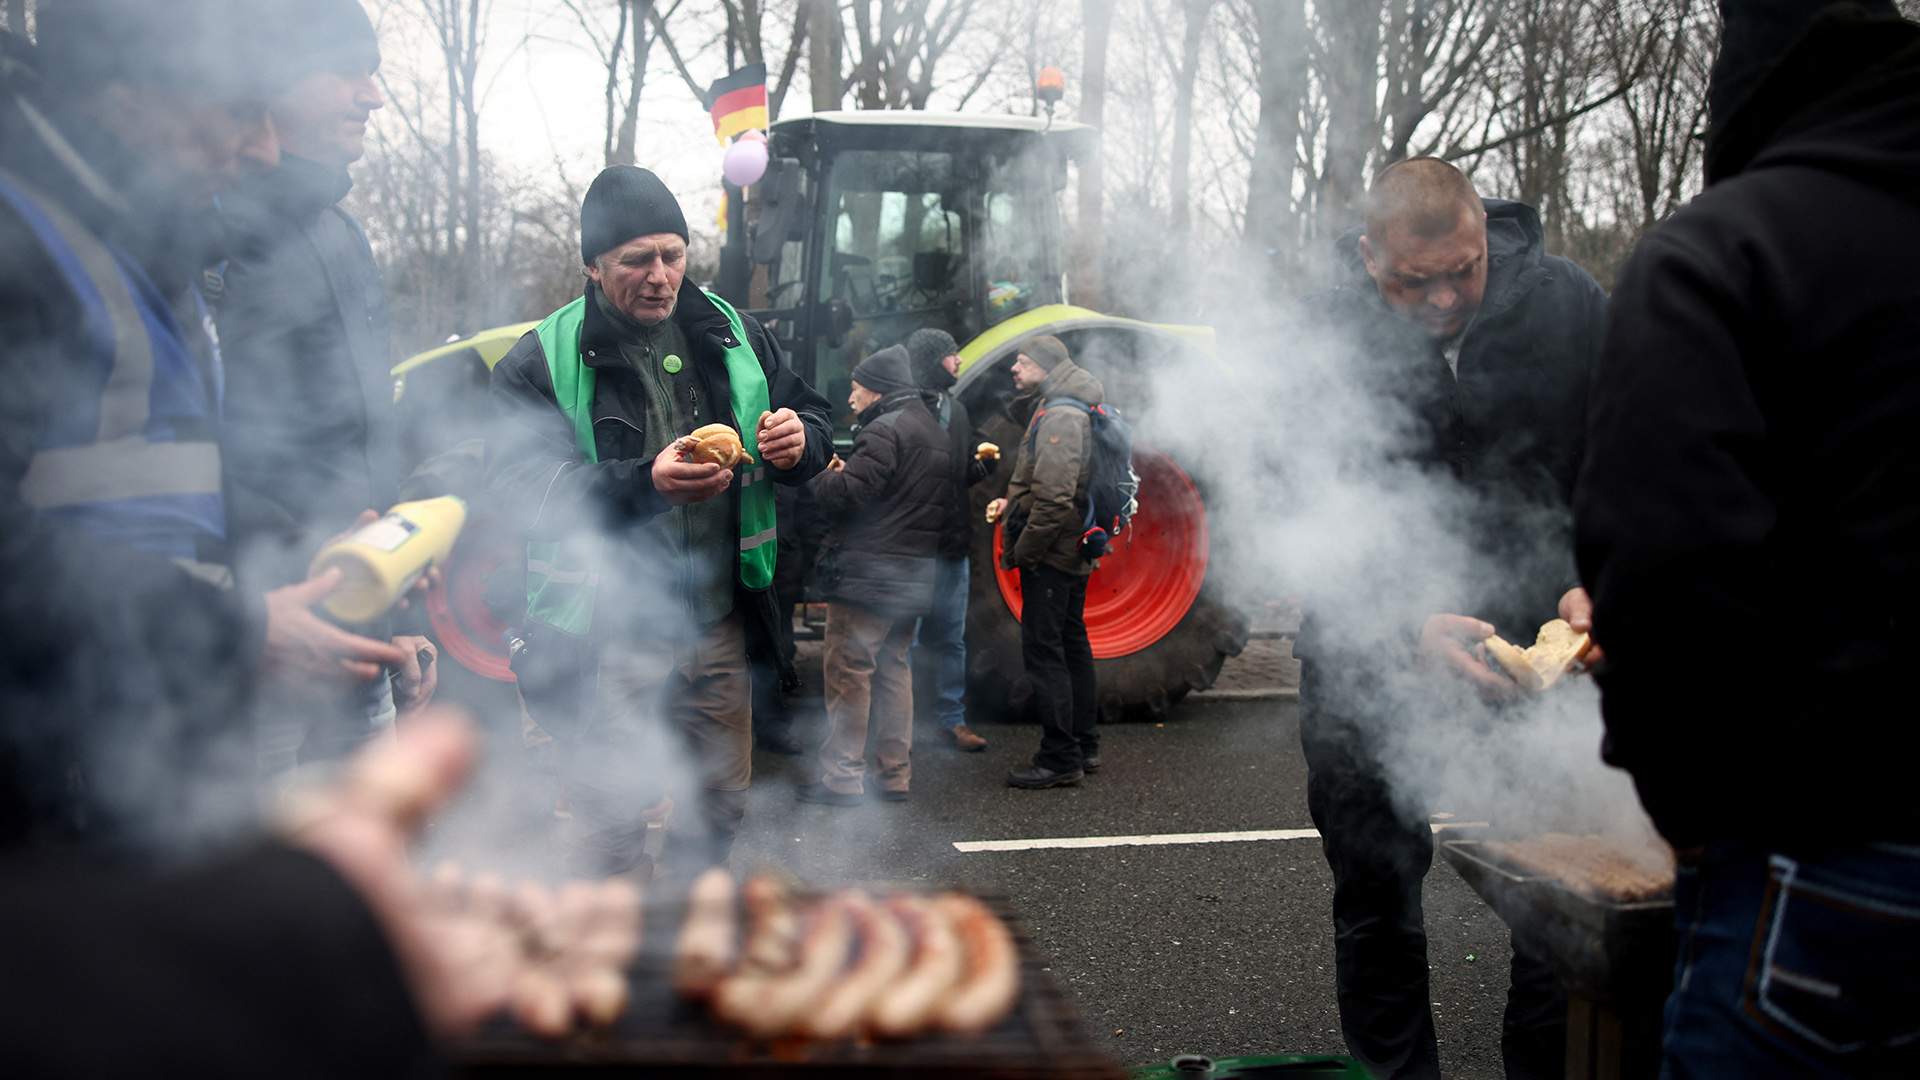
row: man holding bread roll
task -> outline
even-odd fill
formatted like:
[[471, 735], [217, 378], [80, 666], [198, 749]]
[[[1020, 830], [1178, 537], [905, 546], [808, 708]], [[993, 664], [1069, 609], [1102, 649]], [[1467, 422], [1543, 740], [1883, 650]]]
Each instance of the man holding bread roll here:
[[[1427, 577], [1448, 582], [1452, 611], [1422, 611], [1376, 588], [1341, 609], [1309, 611], [1295, 650], [1309, 665], [1302, 687], [1302, 739], [1308, 765], [1308, 801], [1334, 880], [1336, 983], [1343, 1033], [1349, 1049], [1377, 1077], [1438, 1077], [1438, 1053], [1429, 989], [1421, 888], [1434, 851], [1429, 823], [1398, 800], [1380, 761], [1386, 733], [1419, 725], [1400, 680], [1444, 692], [1443, 683], [1463, 683], [1495, 701], [1522, 692], [1516, 680], [1490, 667], [1475, 650], [1495, 632], [1526, 645], [1564, 599], [1575, 616], [1568, 505], [1581, 451], [1586, 384], [1601, 342], [1605, 296], [1578, 265], [1544, 252], [1543, 230], [1533, 208], [1479, 196], [1467, 178], [1446, 161], [1416, 158], [1387, 167], [1368, 193], [1365, 225], [1339, 242], [1344, 281], [1310, 310], [1382, 415], [1408, 418], [1405, 454], [1432, 479], [1434, 496], [1470, 504], [1466, 536], [1474, 580], [1450, 580], [1455, 568], [1435, 566]], [[1564, 1005], [1545, 961], [1516, 948], [1502, 1041], [1507, 1077], [1558, 1076], [1564, 1065]], [[1419, 560], [1426, 548], [1415, 542], [1403, 557]], [[1435, 692], [1429, 700], [1476, 697]]]
[[581, 252], [588, 280], [583, 294], [525, 336], [491, 373], [496, 426], [489, 449], [489, 483], [528, 532], [527, 613], [519, 628], [526, 647], [515, 661], [529, 715], [562, 745], [562, 780], [578, 826], [574, 871], [610, 874], [640, 867], [645, 810], [660, 795], [657, 713], [669, 716], [699, 765], [698, 852], [723, 861], [742, 818], [751, 771], [751, 694], [747, 653], [776, 657], [772, 578], [777, 544], [773, 484], [800, 484], [824, 468], [831, 449], [828, 404], [793, 371], [779, 346], [757, 322], [686, 279], [688, 229], [678, 201], [653, 172], [615, 165], [596, 178], [583, 201]]

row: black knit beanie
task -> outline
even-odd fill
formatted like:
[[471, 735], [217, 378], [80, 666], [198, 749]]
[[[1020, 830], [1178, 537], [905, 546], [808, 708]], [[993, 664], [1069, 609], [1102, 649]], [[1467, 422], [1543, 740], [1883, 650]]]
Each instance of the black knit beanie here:
[[362, 75], [377, 71], [381, 62], [378, 35], [360, 0], [277, 0], [270, 6], [280, 8], [279, 31], [287, 40], [284, 56], [296, 79], [315, 72], [328, 72], [346, 75]]
[[1069, 359], [1068, 351], [1059, 339], [1051, 335], [1041, 335], [1024, 343], [1019, 351], [1024, 354], [1034, 363], [1047, 372], [1052, 372], [1061, 363]]
[[936, 328], [924, 328], [915, 331], [906, 338], [905, 347], [909, 355], [913, 379], [920, 388], [931, 391], [944, 391], [955, 384], [957, 378], [946, 370], [943, 362], [947, 356], [958, 354], [958, 344], [947, 331]]
[[870, 390], [885, 395], [917, 388], [912, 377], [909, 354], [902, 345], [893, 345], [879, 351], [862, 360], [851, 373], [853, 381]]
[[685, 218], [677, 199], [661, 180], [649, 170], [629, 165], [616, 165], [605, 169], [592, 183], [583, 201], [581, 212], [581, 251], [583, 263], [590, 264], [600, 255], [642, 236], [669, 232], [688, 240], [689, 234]]
[[250, 4], [232, 0], [43, 0], [36, 14], [36, 44], [39, 71], [49, 93], [57, 97], [89, 94], [108, 83], [160, 87], [187, 92], [205, 101], [263, 103], [282, 92], [299, 75], [290, 73], [279, 51], [278, 37]]

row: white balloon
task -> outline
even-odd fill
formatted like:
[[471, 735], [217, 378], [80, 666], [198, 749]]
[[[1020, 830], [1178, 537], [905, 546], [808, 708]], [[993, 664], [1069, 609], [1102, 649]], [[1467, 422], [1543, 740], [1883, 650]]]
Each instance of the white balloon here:
[[752, 186], [765, 174], [769, 161], [768, 146], [763, 142], [743, 139], [733, 145], [726, 151], [723, 161], [723, 174], [728, 182], [740, 187]]

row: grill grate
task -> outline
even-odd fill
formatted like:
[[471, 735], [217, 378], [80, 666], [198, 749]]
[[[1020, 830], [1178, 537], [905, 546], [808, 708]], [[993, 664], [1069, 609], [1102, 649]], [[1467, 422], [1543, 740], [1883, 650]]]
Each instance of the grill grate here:
[[1560, 880], [1517, 867], [1479, 840], [1447, 840], [1441, 845], [1442, 856], [1509, 926], [1518, 941], [1552, 962], [1569, 992], [1598, 1000], [1639, 1000], [1652, 993], [1664, 996], [1674, 952], [1673, 900], [1613, 902], [1576, 890]]
[[753, 1046], [737, 1032], [714, 1021], [703, 1006], [682, 1002], [671, 990], [672, 948], [685, 907], [679, 904], [648, 904], [642, 953], [630, 975], [631, 1001], [621, 1019], [608, 1031], [579, 1034], [558, 1043], [543, 1043], [501, 1021], [457, 1049], [454, 1056], [462, 1074], [474, 1077], [531, 1077], [574, 1074], [583, 1069], [620, 1070], [659, 1075], [750, 1077], [771, 1076], [978, 1077], [990, 1080], [1120, 1080], [1126, 1075], [1091, 1044], [1076, 1011], [1045, 969], [1029, 936], [1001, 897], [981, 898], [1008, 925], [1018, 949], [1022, 972], [1021, 996], [1012, 1015], [993, 1030], [976, 1037], [937, 1035], [900, 1043], [816, 1045], [790, 1048]]

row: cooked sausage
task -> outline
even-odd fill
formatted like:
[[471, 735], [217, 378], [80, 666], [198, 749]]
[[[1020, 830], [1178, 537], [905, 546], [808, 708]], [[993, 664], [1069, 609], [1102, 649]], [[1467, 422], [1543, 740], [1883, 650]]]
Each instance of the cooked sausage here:
[[677, 943], [674, 982], [677, 991], [687, 998], [703, 998], [711, 994], [715, 987], [733, 966], [737, 949], [735, 921], [735, 883], [729, 870], [717, 867], [704, 873], [693, 883], [687, 903], [687, 914]]
[[511, 1011], [517, 1022], [531, 1034], [544, 1039], [557, 1039], [566, 1035], [570, 1028], [572, 1002], [566, 987], [552, 974], [540, 968], [529, 968], [519, 973], [512, 988]]
[[800, 932], [800, 916], [786, 886], [775, 878], [762, 875], [748, 880], [742, 888], [742, 897], [748, 913], [749, 927], [742, 955], [743, 970], [766, 972], [781, 972], [793, 968]]
[[628, 1000], [628, 986], [626, 980], [619, 972], [605, 967], [589, 966], [578, 971], [567, 981], [574, 1009], [590, 1024], [597, 1027], [611, 1026], [624, 1011]]
[[1011, 934], [1002, 920], [977, 899], [953, 894], [938, 901], [957, 931], [965, 959], [964, 972], [957, 988], [941, 1003], [935, 1022], [946, 1030], [962, 1034], [978, 1034], [993, 1028], [1012, 1011], [1019, 995], [1020, 977], [1018, 956]]
[[801, 1031], [812, 1038], [837, 1041], [857, 1034], [877, 998], [888, 990], [906, 968], [911, 954], [907, 930], [893, 912], [860, 895], [850, 899], [847, 906], [859, 940], [858, 960], [828, 990], [811, 1015], [802, 1019]]
[[801, 1019], [821, 998], [846, 967], [854, 938], [847, 897], [830, 897], [809, 912], [792, 970], [776, 974], [751, 973], [741, 976], [741, 984], [725, 987], [715, 1000], [722, 1019], [741, 1027], [756, 1038], [772, 1039], [796, 1033]]
[[888, 1038], [907, 1038], [923, 1032], [934, 1023], [938, 1008], [960, 979], [962, 963], [959, 945], [949, 916], [930, 900], [922, 898], [895, 898], [887, 905], [912, 929], [914, 942], [909, 968], [873, 1006], [869, 1019], [875, 1033]]

